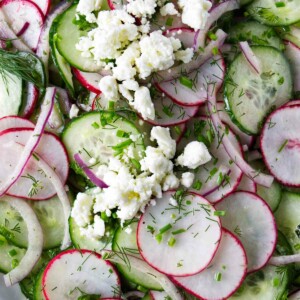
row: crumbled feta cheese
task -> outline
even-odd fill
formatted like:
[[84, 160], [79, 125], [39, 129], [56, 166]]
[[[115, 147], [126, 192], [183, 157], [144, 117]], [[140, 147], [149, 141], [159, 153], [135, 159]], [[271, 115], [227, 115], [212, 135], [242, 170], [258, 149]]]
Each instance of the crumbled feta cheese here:
[[75, 201], [74, 204], [71, 215], [74, 219], [78, 226], [83, 227], [87, 226], [90, 222], [92, 218], [93, 199], [94, 198], [89, 195], [85, 193], [78, 193]]
[[179, 14], [175, 7], [173, 3], [167, 3], [167, 4], [162, 7], [161, 6], [160, 12], [161, 16], [173, 15], [177, 15]]
[[164, 178], [162, 190], [164, 191], [168, 191], [169, 190], [178, 188], [180, 182], [178, 178], [173, 174], [169, 174]]
[[182, 174], [181, 183], [184, 187], [188, 188], [192, 186], [195, 176], [193, 173], [189, 172], [186, 172]]
[[211, 156], [205, 144], [201, 142], [195, 141], [193, 141], [188, 144], [185, 148], [183, 154], [180, 155], [177, 159], [177, 164], [183, 166], [187, 167], [191, 169], [195, 169], [201, 165], [205, 164], [211, 160]]
[[188, 63], [192, 60], [194, 54], [194, 50], [192, 48], [188, 48], [184, 50], [180, 50], [175, 53], [175, 56], [176, 60], [181, 61], [187, 64]]
[[94, 234], [99, 237], [103, 237], [105, 233], [105, 223], [97, 214], [94, 218], [94, 226], [93, 224], [94, 230]]
[[209, 15], [209, 11], [212, 6], [212, 5], [211, 1], [203, 0], [178, 0], [178, 4], [181, 9], [182, 7], [182, 22], [187, 25], [196, 30], [204, 28], [207, 21]]
[[77, 117], [79, 112], [79, 108], [74, 104], [72, 104], [69, 114], [69, 118], [71, 119]]
[[130, 234], [133, 232], [132, 228], [129, 226], [128, 225], [125, 229], [125, 233]]
[[131, 91], [136, 91], [139, 87], [139, 85], [137, 81], [133, 80], [126, 80], [125, 82], [124, 80], [122, 84], [124, 85], [125, 89], [126, 88]]
[[76, 11], [81, 15], [85, 16], [87, 21], [91, 23], [96, 22], [96, 18], [93, 12], [96, 11], [100, 10], [102, 4], [102, 0], [80, 0], [77, 6]]
[[176, 144], [175, 140], [173, 140], [170, 134], [170, 129], [165, 127], [157, 126], [152, 128], [151, 133], [151, 139], [152, 141], [156, 140], [157, 143], [159, 148], [168, 159], [170, 159], [174, 157], [176, 149]]
[[172, 197], [170, 197], [169, 202], [169, 204], [173, 206], [177, 206], [178, 205], [177, 200]]
[[156, 0], [128, 0], [128, 5], [127, 3], [126, 9], [129, 13], [135, 16], [140, 18], [143, 17], [151, 17], [155, 12], [155, 11], [157, 5]]
[[118, 86], [116, 79], [112, 76], [106, 76], [102, 78], [101, 79], [99, 83], [99, 87], [105, 98], [112, 101], [116, 101], [119, 99]]
[[148, 88], [146, 87], [139, 87], [139, 89], [135, 91], [134, 96], [134, 101], [131, 103], [136, 110], [142, 115], [143, 119], [149, 119], [153, 120], [155, 117], [155, 112], [154, 105], [152, 102], [150, 92]]

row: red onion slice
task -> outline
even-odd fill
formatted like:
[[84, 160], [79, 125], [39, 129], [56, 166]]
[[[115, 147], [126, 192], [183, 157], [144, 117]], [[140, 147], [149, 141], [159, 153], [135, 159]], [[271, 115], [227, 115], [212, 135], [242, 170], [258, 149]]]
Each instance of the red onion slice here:
[[247, 61], [255, 72], [259, 75], [262, 71], [261, 68], [261, 64], [259, 60], [252, 50], [247, 41], [243, 42], [240, 42], [239, 44], [242, 52]]
[[108, 187], [101, 179], [97, 177], [87, 164], [83, 161], [80, 155], [78, 153], [74, 155], [74, 158], [77, 163], [82, 170], [83, 170], [86, 175], [90, 180], [93, 183], [97, 186], [101, 188], [106, 188]]
[[2, 201], [6, 202], [19, 212], [21, 216], [24, 220], [27, 226], [28, 232], [28, 248], [24, 256], [20, 262], [18, 266], [4, 276], [4, 282], [7, 287], [14, 285], [22, 280], [30, 273], [41, 256], [43, 248], [43, 232], [40, 224], [35, 213], [29, 204], [25, 201], [21, 199], [6, 196], [0, 199]]
[[16, 33], [17, 37], [18, 37], [25, 33], [27, 30], [30, 24], [28, 23], [30, 22], [25, 22], [23, 26], [17, 34]]
[[239, 8], [239, 3], [235, 0], [230, 0], [223, 2], [212, 8], [210, 12], [210, 14], [205, 26], [204, 29], [197, 31], [197, 33], [195, 37], [195, 41], [194, 48], [197, 53], [199, 48], [204, 48], [205, 40], [207, 34], [209, 30], [213, 24], [215, 22], [225, 13]]
[[208, 85], [208, 109], [215, 129], [219, 132], [219, 136], [222, 137], [222, 142], [228, 154], [231, 158], [246, 176], [247, 176], [255, 182], [266, 187], [270, 187], [275, 177], [260, 173], [252, 168], [244, 159], [237, 149], [233, 145], [228, 137], [226, 133], [226, 129], [224, 125], [221, 121], [218, 112], [216, 108], [217, 106], [216, 99], [217, 87], [212, 85]]
[[300, 261], [300, 254], [292, 254], [294, 255], [278, 256], [274, 256], [269, 260], [268, 264], [279, 266], [294, 263], [299, 263]]
[[38, 145], [48, 120], [51, 114], [53, 108], [55, 95], [56, 91], [55, 88], [47, 88], [43, 103], [41, 107], [41, 113], [37, 121], [35, 128], [27, 142], [23, 150], [19, 161], [15, 169], [10, 178], [9, 178], [1, 185], [0, 192], [0, 197], [4, 195], [7, 191], [18, 179], [21, 175], [25, 167], [32, 155], [35, 149]]

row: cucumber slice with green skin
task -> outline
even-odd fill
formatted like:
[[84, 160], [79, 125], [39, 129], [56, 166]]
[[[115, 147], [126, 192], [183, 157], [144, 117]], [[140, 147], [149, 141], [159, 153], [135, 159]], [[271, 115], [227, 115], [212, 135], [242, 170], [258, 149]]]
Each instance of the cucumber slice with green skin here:
[[[60, 245], [63, 238], [64, 227], [62, 206], [57, 196], [45, 201], [29, 201], [40, 222], [44, 233], [44, 249], [54, 248]], [[28, 244], [27, 235], [27, 227], [24, 221], [18, 212], [4, 202], [0, 202], [0, 231], [10, 242], [19, 247], [23, 248], [27, 248]]]
[[22, 80], [18, 77], [10, 73], [3, 71], [0, 76], [0, 108], [1, 106], [0, 114], [0, 118], [3, 117], [13, 115], [18, 115], [20, 109], [22, 104], [22, 90], [23, 92]]
[[7, 239], [5, 239], [5, 237], [0, 235], [0, 272], [5, 273], [6, 273], [10, 272], [13, 268], [15, 266], [19, 263], [25, 254], [27, 250], [19, 248], [9, 243]]
[[36, 282], [34, 286], [33, 300], [45, 300], [44, 294], [43, 293], [42, 278], [43, 274], [43, 270], [41, 270], [39, 274], [38, 274], [36, 278]]
[[284, 192], [282, 196], [281, 202], [275, 214], [275, 217], [278, 229], [284, 234], [292, 248], [294, 253], [300, 253], [300, 211], [300, 194], [293, 193], [289, 192]]
[[57, 23], [56, 30], [57, 38], [56, 45], [59, 52], [69, 64], [73, 66], [82, 71], [90, 72], [94, 72], [99, 71], [99, 68], [93, 59], [84, 57], [80, 54], [82, 53], [76, 49], [76, 45], [79, 41], [79, 38], [87, 34], [87, 32], [79, 30], [78, 26], [73, 23], [74, 18], [75, 19], [77, 4], [74, 4], [57, 18]]
[[108, 112], [90, 112], [72, 120], [65, 128], [62, 134], [62, 140], [67, 150], [70, 160], [72, 168], [78, 173], [83, 172], [76, 164], [74, 158], [75, 154], [79, 153], [82, 159], [90, 165], [88, 161], [92, 158], [97, 161], [89, 168], [94, 171], [98, 168], [99, 164], [104, 164], [108, 162], [110, 158], [126, 149], [130, 145], [134, 146], [133, 152], [136, 160], [140, 160], [142, 157], [144, 149], [144, 144], [141, 136], [134, 144], [129, 137], [131, 134], [136, 135], [140, 135], [140, 133], [133, 123], [116, 114]]
[[282, 41], [277, 34], [274, 28], [268, 26], [255, 21], [245, 21], [247, 22], [242, 22], [230, 28], [228, 37], [228, 41], [235, 44], [242, 41], [248, 41], [249, 45], [254, 45], [271, 46], [280, 50], [284, 49], [284, 45]]
[[273, 181], [272, 185], [268, 188], [264, 187], [260, 185], [257, 185], [257, 193], [261, 198], [265, 200], [270, 207], [273, 212], [275, 212], [279, 206], [280, 204], [282, 192], [281, 186], [278, 182], [274, 181]]
[[272, 47], [262, 46], [251, 46], [252, 50], [260, 62], [262, 71], [260, 75], [254, 72], [249, 64], [243, 54], [239, 54], [231, 64], [228, 70], [225, 82], [225, 95], [226, 107], [233, 121], [244, 131], [249, 134], [258, 134], [267, 115], [275, 108], [287, 102], [291, 98], [292, 92], [292, 79], [290, 67], [288, 62], [281, 52]]
[[[251, 4], [247, 8], [248, 13], [255, 19], [260, 22], [272, 26], [283, 26], [290, 25], [296, 23], [300, 21], [299, 6], [300, 8], [300, 0], [285, 1], [263, 0], [256, 0]], [[284, 6], [276, 5], [276, 3], [282, 3], [282, 1]]]
[[[137, 244], [136, 235], [138, 223], [137, 221], [123, 227], [124, 228], [120, 227], [115, 233], [112, 244], [112, 250], [118, 252], [121, 250], [130, 255], [133, 255], [141, 258], [138, 248]], [[162, 291], [161, 286], [149, 275], [140, 272], [125, 265], [117, 265], [118, 271], [128, 280], [135, 283], [148, 289]]]

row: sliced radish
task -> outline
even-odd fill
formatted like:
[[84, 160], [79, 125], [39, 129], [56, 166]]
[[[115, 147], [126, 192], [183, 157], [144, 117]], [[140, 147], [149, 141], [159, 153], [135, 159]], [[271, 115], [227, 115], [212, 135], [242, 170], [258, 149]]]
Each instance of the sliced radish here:
[[0, 118], [0, 132], [1, 132], [8, 129], [19, 128], [33, 128], [36, 126], [29, 120], [16, 116], [10, 116], [6, 117]]
[[244, 175], [240, 183], [237, 188], [237, 190], [242, 191], [246, 191], [254, 193], [256, 193], [257, 189], [255, 182], [254, 182], [246, 176]]
[[172, 99], [172, 100], [180, 105], [192, 106], [196, 105], [200, 105], [207, 100], [207, 83], [215, 84], [217, 86], [221, 86], [224, 79], [225, 73], [225, 65], [224, 61], [221, 56], [215, 56], [207, 61], [193, 72], [170, 81], [165, 81], [158, 84], [157, 85], [160, 90]]
[[34, 110], [38, 100], [39, 95], [39, 91], [31, 82], [27, 83], [26, 92], [25, 91], [26, 98], [25, 103], [21, 109], [20, 113], [19, 113], [22, 117], [27, 118], [29, 118], [32, 114]]
[[[9, 167], [11, 172], [3, 175], [6, 177], [1, 179], [5, 179], [2, 184], [0, 188], [0, 197], [18, 180], [25, 168], [27, 163], [30, 159], [33, 152], [38, 145], [42, 137], [45, 127], [53, 109], [55, 93], [57, 91], [53, 88], [47, 88], [45, 96], [44, 101], [41, 106], [41, 112], [34, 129], [29, 136], [25, 146], [22, 154], [19, 160], [15, 161], [18, 156], [16, 156], [13, 161], [13, 168]], [[8, 152], [8, 156], [12, 156], [6, 148], [5, 151]], [[7, 178], [7, 174], [10, 174], [9, 178]]]
[[75, 68], [72, 68], [74, 74], [81, 84], [90, 91], [97, 94], [101, 93], [101, 92], [98, 85], [103, 76], [97, 73], [91, 73], [83, 72]]
[[176, 125], [184, 123], [196, 115], [199, 107], [197, 106], [185, 107], [187, 106], [181, 106], [175, 103], [168, 97], [162, 93], [157, 90], [153, 102], [155, 109], [155, 120], [146, 119], [145, 121], [153, 125], [168, 126]]
[[197, 34], [194, 47], [197, 52], [199, 48], [204, 48], [206, 36], [209, 30], [216, 21], [225, 13], [239, 8], [239, 4], [238, 1], [234, 0], [229, 0], [221, 3], [213, 7], [210, 12], [210, 15], [205, 25], [204, 29], [198, 31]]
[[167, 30], [163, 33], [163, 34], [168, 37], [173, 37], [179, 39], [184, 47], [185, 48], [193, 48], [195, 37], [195, 32], [193, 29], [189, 28], [172, 28]]
[[296, 45], [291, 42], [285, 42], [285, 54], [289, 61], [290, 61], [290, 65], [293, 73], [294, 83], [294, 90], [295, 92], [299, 92], [300, 90], [300, 48]]
[[218, 29], [216, 33], [216, 40], [213, 40], [204, 48], [203, 52], [200, 52], [199, 55], [195, 56], [193, 60], [190, 63], [182, 65], [175, 66], [168, 70], [162, 71], [157, 72], [157, 76], [155, 78], [155, 83], [159, 83], [163, 81], [173, 80], [182, 76], [182, 74], [188, 74], [196, 69], [204, 63], [213, 56], [214, 49], [219, 49], [223, 44], [227, 36], [227, 35], [223, 30], [219, 29]]
[[[221, 142], [220, 138], [212, 125], [211, 120], [207, 117], [199, 117], [193, 119], [188, 122], [186, 131], [181, 141], [178, 145], [177, 149], [179, 153], [183, 150], [186, 144], [194, 140], [206, 139], [208, 141], [208, 148], [211, 155], [217, 159], [213, 159], [195, 171], [195, 178], [191, 190], [200, 194], [212, 203], [215, 203], [219, 201], [226, 195], [227, 195], [236, 189], [239, 184], [242, 177], [242, 172], [232, 161]], [[229, 138], [234, 146], [238, 149], [239, 152], [242, 156], [242, 149], [235, 135], [229, 130], [228, 133]]]
[[242, 42], [239, 42], [240, 47], [243, 54], [246, 59], [246, 60], [252, 68], [258, 75], [261, 74], [262, 70], [260, 69], [262, 68], [261, 63], [258, 58], [254, 53], [249, 45], [250, 44], [246, 41]]
[[226, 133], [226, 126], [222, 123], [217, 110], [216, 96], [217, 90], [213, 85], [208, 85], [208, 108], [210, 116], [212, 120], [213, 125], [218, 132], [218, 136], [222, 137], [221, 141], [230, 157], [235, 163], [243, 172], [246, 175], [255, 182], [266, 187], [270, 187], [274, 179], [273, 177], [269, 175], [263, 174], [255, 170], [244, 160], [243, 156], [239, 153], [237, 148], [234, 146]]
[[257, 150], [254, 150], [247, 153], [247, 158], [249, 162], [257, 160], [262, 159], [262, 157], [261, 153]]
[[208, 267], [203, 271], [193, 276], [181, 277], [174, 277], [175, 282], [197, 297], [208, 300], [223, 299], [228, 299], [240, 286], [242, 284], [247, 273], [247, 260], [244, 248], [238, 239], [232, 234], [226, 230], [223, 230], [219, 248], [214, 258]]
[[12, 30], [16, 33], [20, 32], [26, 22], [30, 24], [28, 28], [20, 38], [34, 51], [37, 47], [44, 19], [43, 14], [38, 6], [34, 3], [30, 1], [24, 0], [3, 0], [0, 4], [0, 8], [6, 17], [7, 23], [11, 26]]
[[46, 16], [50, 8], [51, 1], [49, 0], [30, 0], [33, 2], [39, 7], [42, 12], [43, 12], [44, 16]]
[[30, 24], [27, 22], [26, 23], [25, 22], [23, 26], [18, 33], [15, 34], [18, 36], [18, 37], [25, 33], [25, 32], [28, 28]]
[[300, 141], [299, 127], [300, 125], [300, 108], [299, 104], [294, 106], [284, 106], [278, 109], [270, 115], [266, 121], [262, 131], [260, 144], [265, 163], [271, 174], [280, 182], [285, 185], [296, 187], [300, 187], [300, 151], [299, 153]]
[[156, 280], [162, 287], [166, 293], [170, 296], [172, 300], [183, 300], [179, 292], [176, 287], [169, 278], [165, 275], [157, 271], [147, 264], [145, 261], [131, 255], [126, 255], [126, 258], [121, 252], [114, 252], [107, 250], [102, 251], [103, 259], [110, 261], [113, 263], [118, 264], [129, 266], [136, 270], [146, 274], [151, 274], [154, 280]]
[[150, 291], [149, 294], [152, 299], [153, 300], [163, 300], [168, 299], [168, 295], [167, 293], [163, 291], [164, 292], [156, 291]]
[[[50, 181], [40, 169], [35, 158], [31, 156], [24, 170], [23, 168], [19, 177], [6, 193], [13, 196], [34, 200], [41, 200], [50, 198], [56, 194], [56, 192]], [[15, 143], [25, 145], [32, 134], [33, 129], [27, 128], [19, 128], [6, 130], [0, 133], [0, 152], [3, 159], [2, 165], [0, 171], [0, 182], [3, 183], [6, 179], [11, 177], [18, 163], [18, 158], [23, 154], [15, 147]], [[44, 133], [38, 146], [35, 150], [36, 153], [46, 160], [49, 165], [55, 170], [62, 182], [66, 181], [68, 174], [68, 158], [64, 147], [55, 135], [48, 133]]]
[[194, 194], [180, 195], [178, 202], [174, 198], [176, 193], [166, 192], [161, 199], [157, 199], [155, 206], [149, 206], [139, 221], [137, 236], [138, 247], [142, 256], [152, 267], [165, 274], [176, 276], [185, 276], [195, 274], [206, 268], [214, 256], [219, 244], [221, 234], [220, 221], [219, 217], [214, 214], [215, 210], [211, 204], [199, 195]]
[[46, 300], [58, 299], [62, 300], [73, 299], [78, 299], [83, 293], [89, 295], [98, 295], [104, 298], [112, 298], [119, 297], [121, 290], [119, 277], [111, 263], [102, 259], [101, 255], [87, 250], [81, 250], [73, 249], [61, 253], [52, 259], [47, 266], [44, 272], [42, 279], [43, 293]]
[[222, 217], [222, 225], [233, 233], [237, 235], [245, 248], [248, 260], [248, 272], [253, 272], [263, 267], [269, 260], [275, 248], [277, 236], [276, 224], [272, 213], [268, 205], [261, 198], [254, 194], [249, 192], [239, 191], [240, 192], [235, 192], [225, 198], [215, 206], [217, 210], [225, 212], [225, 216]]
[[289, 294], [288, 300], [299, 300], [300, 298], [300, 290], [299, 290], [295, 292], [290, 295]]
[[13, 285], [19, 282], [25, 278], [30, 273], [41, 256], [43, 248], [43, 232], [40, 224], [35, 213], [29, 204], [23, 200], [11, 197], [1, 197], [0, 201], [4, 201], [13, 207], [21, 216], [24, 220], [27, 226], [28, 232], [28, 248], [24, 256], [20, 262], [18, 266], [4, 276], [5, 285], [8, 287]]
[[284, 105], [289, 106], [300, 105], [300, 100], [292, 100], [288, 102]]

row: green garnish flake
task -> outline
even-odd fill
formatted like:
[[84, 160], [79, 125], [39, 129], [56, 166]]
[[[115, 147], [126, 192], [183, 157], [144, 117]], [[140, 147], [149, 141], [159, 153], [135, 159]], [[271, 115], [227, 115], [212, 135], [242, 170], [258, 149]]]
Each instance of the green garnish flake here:
[[218, 55], [219, 53], [219, 51], [217, 47], [214, 47], [212, 50], [212, 54], [214, 55]]
[[176, 235], [186, 232], [186, 229], [182, 229], [184, 228], [173, 231], [172, 232], [173, 235]]
[[166, 225], [160, 229], [159, 228], [159, 233], [162, 234], [166, 233], [168, 231], [172, 228], [172, 226], [170, 223]]
[[91, 126], [95, 129], [99, 129], [100, 127], [100, 125], [96, 122], [92, 123]]
[[275, 4], [277, 8], [284, 7], [285, 7], [285, 3], [281, 1], [280, 2], [276, 2]]
[[170, 17], [168, 18], [167, 18], [166, 22], [166, 26], [172, 26], [173, 25], [173, 21], [174, 19]]
[[112, 146], [112, 149], [116, 151], [121, 150], [122, 150], [127, 147], [133, 143], [131, 139], [129, 139], [125, 141], [118, 144], [114, 146]]
[[214, 216], [225, 216], [226, 215], [226, 211], [220, 211], [216, 210], [218, 211], [214, 211]]
[[9, 251], [8, 254], [10, 257], [13, 257], [17, 255], [17, 251], [14, 249], [13, 249]]
[[215, 281], [220, 282], [222, 279], [222, 273], [218, 272], [215, 274]]
[[190, 89], [192, 89], [194, 84], [193, 85], [193, 81], [189, 78], [185, 76], [181, 76], [180, 79], [180, 84]]
[[128, 135], [130, 134], [122, 130], [118, 130], [116, 134], [117, 137], [124, 138], [129, 138], [130, 135]]
[[210, 176], [212, 177], [218, 172], [218, 168], [214, 167], [216, 168], [213, 168], [210, 172]]
[[278, 81], [278, 84], [281, 85], [283, 84], [285, 80], [284, 81], [284, 77], [280, 77]]
[[224, 179], [223, 173], [221, 171], [218, 176], [217, 183], [219, 185], [221, 185]]
[[154, 227], [150, 226], [152, 225], [147, 225], [148, 232], [151, 232], [149, 233], [154, 234], [155, 231]]
[[17, 259], [13, 259], [11, 263], [11, 265], [12, 269], [16, 268], [19, 264], [19, 261]]
[[278, 153], [281, 153], [286, 146], [288, 142], [288, 139], [286, 139], [281, 145], [278, 150]]
[[130, 159], [130, 161], [137, 170], [140, 170], [141, 169], [141, 165], [139, 161], [135, 159], [131, 158], [133, 159]]
[[193, 189], [200, 190], [202, 187], [202, 182], [198, 180], [193, 184], [192, 188], [193, 186]]
[[177, 240], [173, 237], [170, 237], [169, 241], [168, 239], [168, 246], [173, 247], [175, 245], [176, 241]]
[[216, 41], [217, 40], [217, 36], [212, 32], [208, 32], [208, 36], [211, 40]]
[[157, 234], [155, 237], [156, 241], [160, 244], [162, 241], [163, 235], [161, 234]]
[[278, 287], [280, 284], [280, 279], [278, 277], [274, 277], [276, 278], [273, 278], [272, 283], [273, 287]]

